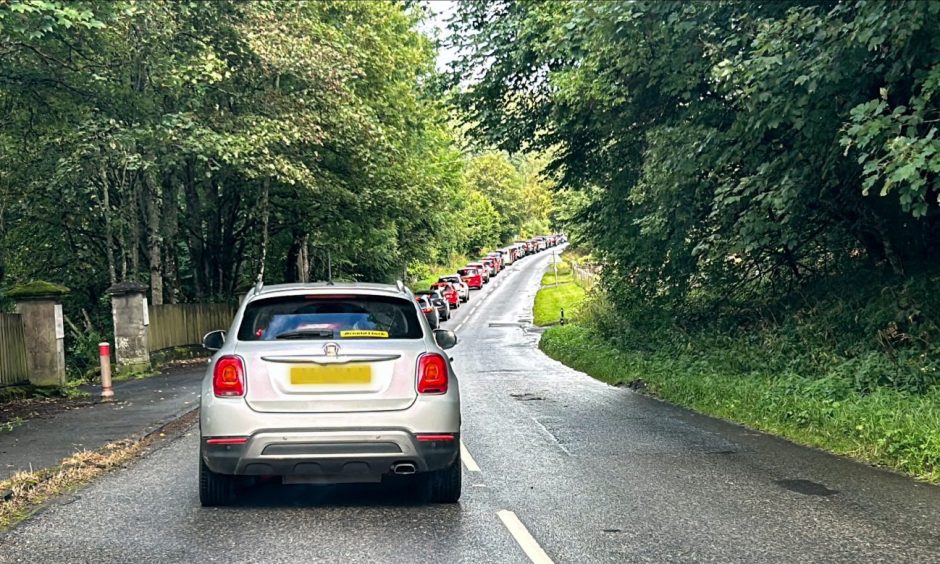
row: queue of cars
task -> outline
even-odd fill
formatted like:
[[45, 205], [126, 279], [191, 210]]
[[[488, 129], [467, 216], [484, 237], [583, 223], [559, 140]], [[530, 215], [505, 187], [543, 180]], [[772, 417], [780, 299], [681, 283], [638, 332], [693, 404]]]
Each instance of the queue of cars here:
[[324, 282], [265, 285], [259, 282], [243, 299], [227, 332], [221, 329], [204, 335], [203, 346], [214, 353], [207, 367], [200, 395], [198, 491], [202, 506], [230, 505], [243, 488], [260, 481], [288, 484], [332, 484], [382, 482], [386, 479], [412, 480], [427, 501], [455, 504], [462, 494], [460, 387], [447, 352], [459, 342], [453, 331], [437, 327], [470, 298], [470, 288], [480, 288], [516, 260], [564, 241], [564, 237], [550, 236], [519, 242], [491, 253], [454, 274], [440, 277], [430, 289], [412, 293], [405, 285]]
[[516, 242], [506, 247], [491, 252], [475, 261], [470, 262], [455, 273], [442, 276], [428, 289], [415, 292], [415, 297], [432, 328], [438, 328], [442, 322], [450, 319], [452, 311], [470, 300], [470, 290], [480, 290], [508, 266], [525, 257], [537, 253], [566, 242], [566, 237], [562, 234], [553, 234]]

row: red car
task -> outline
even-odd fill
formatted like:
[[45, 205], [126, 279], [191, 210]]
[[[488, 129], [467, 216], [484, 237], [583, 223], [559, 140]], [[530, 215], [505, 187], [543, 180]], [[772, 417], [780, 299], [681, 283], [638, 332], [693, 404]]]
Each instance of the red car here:
[[461, 302], [459, 292], [453, 284], [448, 282], [438, 282], [431, 285], [430, 290], [439, 289], [446, 300], [452, 309], [455, 309], [459, 307]]
[[493, 252], [495, 253], [491, 253], [486, 257], [493, 259], [496, 264], [497, 271], [501, 271], [504, 269], [505, 265], [501, 255], [497, 252]]
[[476, 268], [467, 267], [458, 270], [458, 273], [463, 281], [472, 289], [482, 289], [484, 284], [483, 276], [480, 270]]
[[485, 257], [479, 260], [490, 270], [491, 276], [495, 276], [499, 273], [499, 269], [496, 260], [490, 257]]

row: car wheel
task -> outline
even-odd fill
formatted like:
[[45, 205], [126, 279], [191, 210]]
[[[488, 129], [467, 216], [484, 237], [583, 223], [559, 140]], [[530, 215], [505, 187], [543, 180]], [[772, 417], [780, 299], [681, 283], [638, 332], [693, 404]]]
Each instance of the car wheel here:
[[199, 476], [199, 495], [201, 505], [205, 507], [231, 505], [235, 500], [235, 476], [220, 474], [211, 471], [200, 457]]
[[462, 466], [459, 453], [453, 463], [446, 468], [440, 470], [429, 472], [425, 478], [428, 499], [433, 503], [455, 503], [459, 501], [461, 495], [462, 479]]

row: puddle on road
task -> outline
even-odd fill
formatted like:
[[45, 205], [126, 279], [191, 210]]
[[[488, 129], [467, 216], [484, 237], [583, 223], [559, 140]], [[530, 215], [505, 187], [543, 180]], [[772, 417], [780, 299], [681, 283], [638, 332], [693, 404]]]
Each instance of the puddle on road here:
[[773, 482], [787, 490], [806, 495], [824, 497], [834, 495], [839, 493], [839, 491], [830, 489], [822, 484], [807, 480], [801, 479], [784, 479]]

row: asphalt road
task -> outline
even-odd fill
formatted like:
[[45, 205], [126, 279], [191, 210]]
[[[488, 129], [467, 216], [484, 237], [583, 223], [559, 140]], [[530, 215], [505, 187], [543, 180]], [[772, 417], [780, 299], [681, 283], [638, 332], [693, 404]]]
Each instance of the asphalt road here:
[[626, 390], [607, 386], [544, 357], [536, 348], [538, 335], [525, 327], [542, 270], [552, 257], [547, 253], [515, 264], [458, 311], [448, 326], [457, 330], [463, 342], [452, 350], [463, 393], [465, 460], [464, 496], [458, 506], [425, 505], [414, 502], [408, 488], [394, 486], [290, 487], [260, 486], [250, 491], [236, 508], [200, 509], [196, 489], [197, 438], [195, 431], [74, 495], [66, 497], [0, 539], [0, 562], [56, 562], [215, 561], [240, 562], [607, 562], [662, 561], [779, 562], [937, 562], [940, 555], [940, 488], [918, 484], [905, 478], [684, 411]]

